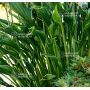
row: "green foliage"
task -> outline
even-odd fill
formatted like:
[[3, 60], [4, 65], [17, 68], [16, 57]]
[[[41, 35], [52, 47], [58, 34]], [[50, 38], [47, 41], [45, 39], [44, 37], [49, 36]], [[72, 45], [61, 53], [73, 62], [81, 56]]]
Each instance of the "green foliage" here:
[[65, 87], [90, 87], [90, 59], [89, 61], [87, 57], [81, 58], [83, 57], [78, 56], [78, 58], [77, 56], [75, 60], [71, 60], [73, 61], [73, 65], [72, 63], [71, 66], [67, 68], [67, 69], [63, 77], [62, 76], [59, 80], [58, 79], [55, 83], [56, 86]]
[[[3, 76], [8, 75], [13, 80], [11, 80], [6, 76], [7, 79], [12, 82], [12, 85], [9, 85], [4, 82], [2, 84], [0, 81], [0, 85], [1, 84], [5, 86], [28, 87], [49, 86], [49, 87], [54, 85], [53, 80], [62, 76], [63, 76], [66, 69], [70, 64], [76, 69], [76, 65], [80, 66], [77, 68], [83, 70], [85, 73], [86, 69], [88, 75], [90, 72], [90, 68], [85, 67], [84, 64], [86, 59], [85, 59], [78, 57], [79, 59], [73, 63], [74, 62], [70, 59], [74, 59], [77, 56], [69, 57], [65, 54], [71, 53], [75, 54], [77, 51], [80, 56], [85, 56], [86, 53], [83, 55], [83, 52], [88, 49], [89, 49], [88, 57], [88, 61], [90, 56], [90, 42], [89, 35], [86, 31], [90, 32], [89, 31], [89, 23], [90, 13], [88, 8], [88, 12], [82, 11], [84, 10], [80, 7], [77, 9], [78, 4], [76, 3], [73, 4], [73, 8], [72, 6], [71, 8], [69, 3], [51, 2], [38, 2], [40, 3], [32, 2], [25, 3], [23, 2], [11, 2], [7, 3], [4, 3], [6, 9], [10, 9], [10, 12], [7, 11], [7, 20], [0, 19], [0, 72]], [[60, 82], [60, 86], [70, 86], [68, 85], [72, 83], [68, 83], [64, 85], [62, 82], [64, 82], [62, 79]], [[82, 14], [81, 15], [81, 17], [77, 16], [78, 17], [71, 15], [78, 11], [78, 15]], [[8, 13], [12, 16], [12, 21], [9, 21], [8, 17]], [[18, 21], [18, 23], [14, 23], [13, 21], [13, 17], [15, 17]], [[68, 74], [68, 78], [66, 77], [64, 78], [71, 80], [71, 82], [73, 82], [71, 78], [69, 78], [71, 74]], [[83, 71], [80, 71], [79, 76], [82, 75]], [[69, 17], [64, 15], [68, 13], [69, 11]], [[88, 86], [88, 82], [86, 82], [85, 85]], [[17, 15], [12, 13], [13, 10]], [[79, 72], [75, 72], [75, 76], [77, 73]], [[78, 68], [83, 67], [82, 69]], [[87, 62], [86, 65], [88, 65]]]

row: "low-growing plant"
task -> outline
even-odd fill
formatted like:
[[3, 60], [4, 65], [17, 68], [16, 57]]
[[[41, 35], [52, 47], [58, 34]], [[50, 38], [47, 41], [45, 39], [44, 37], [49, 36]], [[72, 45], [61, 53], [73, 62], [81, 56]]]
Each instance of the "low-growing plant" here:
[[86, 57], [83, 58], [79, 56], [78, 57], [77, 56], [75, 60], [71, 60], [73, 61], [73, 64], [70, 65], [70, 68], [69, 66], [65, 72], [64, 76], [60, 78], [60, 79], [55, 82], [55, 85], [61, 87], [90, 87], [90, 59], [89, 59]]

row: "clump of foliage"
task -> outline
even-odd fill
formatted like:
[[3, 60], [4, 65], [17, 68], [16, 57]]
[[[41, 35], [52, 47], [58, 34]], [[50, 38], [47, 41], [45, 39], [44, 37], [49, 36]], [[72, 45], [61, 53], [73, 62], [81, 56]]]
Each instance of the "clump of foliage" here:
[[[4, 86], [8, 86], [25, 87], [38, 87], [42, 86], [44, 87], [49, 86], [49, 87], [54, 85], [53, 83], [53, 79], [58, 78], [64, 75], [65, 68], [69, 67], [72, 62], [71, 59], [73, 59], [76, 57], [68, 57], [67, 55], [70, 51], [70, 53], [74, 53], [79, 52], [77, 53], [81, 56], [83, 55], [83, 51], [88, 50], [88, 51], [87, 55], [89, 60], [90, 56], [90, 37], [89, 33], [90, 25], [90, 8], [89, 10], [88, 8], [86, 13], [81, 7], [77, 8], [79, 3], [75, 2], [73, 3], [72, 7], [70, 7], [70, 3], [66, 2], [62, 3], [58, 2], [27, 2], [29, 3], [21, 2], [9, 2], [7, 3], [2, 3], [5, 7], [7, 16], [7, 20], [0, 19], [0, 74], [8, 79], [11, 83], [10, 85], [3, 83]], [[18, 23], [14, 23], [13, 18], [14, 16], [18, 21]], [[11, 22], [8, 17], [9, 13], [11, 17]], [[0, 83], [1, 85], [3, 81], [1, 78]], [[16, 14], [13, 13], [14, 10]], [[61, 53], [64, 52], [64, 54]]]
[[73, 62], [70, 67], [68, 67], [66, 72], [65, 72], [64, 76], [59, 79], [59, 80], [55, 82], [55, 85], [61, 87], [90, 87], [90, 59], [87, 59], [86, 55], [84, 58], [83, 58], [79, 56], [78, 57], [77, 56], [75, 60], [72, 60]]

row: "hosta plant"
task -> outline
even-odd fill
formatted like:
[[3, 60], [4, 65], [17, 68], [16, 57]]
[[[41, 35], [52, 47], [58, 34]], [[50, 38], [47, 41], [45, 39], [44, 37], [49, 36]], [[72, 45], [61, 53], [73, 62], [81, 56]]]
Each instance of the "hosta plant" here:
[[[90, 16], [90, 9], [87, 9], [88, 12], [85, 12], [81, 7], [77, 8], [79, 4], [74, 2], [72, 6], [70, 6], [70, 3], [66, 2], [65, 3], [55, 2], [27, 2], [29, 3], [23, 2], [11, 2], [7, 3], [1, 3], [5, 8], [7, 16], [7, 20], [0, 19], [0, 74], [6, 78], [12, 83], [10, 84], [3, 82], [3, 80], [1, 76], [0, 83], [1, 84], [5, 86], [28, 87], [43, 86], [43, 87], [48, 86], [54, 86], [53, 80], [60, 77], [64, 75], [64, 71], [65, 71], [67, 66], [68, 68], [72, 62], [71, 58], [72, 59], [75, 59], [76, 56], [72, 57], [67, 57], [69, 56], [65, 54], [71, 53], [75, 54], [77, 51], [80, 56], [83, 56], [87, 53], [83, 54], [83, 52], [88, 49], [88, 60], [90, 57], [90, 46], [89, 33], [90, 23], [89, 24]], [[13, 18], [14, 16], [18, 21], [18, 23], [14, 23]], [[10, 13], [11, 20], [9, 20], [9, 15]], [[13, 10], [16, 14], [12, 13]], [[68, 15], [69, 12], [69, 17]], [[88, 70], [89, 72], [89, 67]]]

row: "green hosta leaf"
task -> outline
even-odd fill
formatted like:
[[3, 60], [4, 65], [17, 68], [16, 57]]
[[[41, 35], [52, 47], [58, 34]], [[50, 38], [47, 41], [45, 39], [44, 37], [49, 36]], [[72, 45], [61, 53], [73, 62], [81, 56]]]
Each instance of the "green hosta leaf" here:
[[[18, 25], [13, 25], [9, 27], [7, 27], [7, 30], [11, 28], [14, 32], [13, 33], [16, 32], [20, 34], [20, 33], [24, 33], [22, 29], [20, 29], [22, 30], [18, 29], [19, 25], [17, 26]], [[24, 26], [23, 25], [23, 27], [24, 27]], [[15, 33], [15, 34], [16, 34], [17, 33]]]
[[15, 51], [20, 52], [20, 49], [16, 43], [9, 38], [5, 39], [7, 38], [3, 39], [0, 40], [0, 44], [7, 45], [13, 48]]
[[57, 76], [51, 74], [47, 74], [42, 78], [50, 80], [51, 79]]
[[47, 74], [43, 77], [44, 78], [40, 80], [49, 80], [55, 78], [56, 76], [51, 74]]
[[34, 35], [35, 33], [35, 27], [30, 27], [32, 28], [28, 28], [31, 33], [30, 34], [30, 35]]
[[47, 12], [47, 8], [45, 7], [34, 7], [34, 8], [37, 13], [38, 17], [43, 19], [47, 26], [49, 26], [51, 23], [51, 17], [50, 13]]
[[57, 31], [58, 23], [55, 22], [49, 26], [48, 29], [49, 33], [51, 37], [55, 37], [57, 35]]
[[84, 22], [84, 26], [89, 23], [90, 19], [90, 9], [88, 9], [88, 13], [85, 18]]
[[16, 30], [14, 30], [10, 27], [5, 27], [7, 28], [0, 27], [0, 31], [4, 32], [11, 35], [17, 35], [15, 31]]
[[1, 75], [2, 73], [6, 74], [10, 74], [13, 73], [12, 67], [11, 67], [7, 65], [0, 65], [0, 71]]
[[[85, 19], [86, 14], [87, 15], [85, 11], [80, 7], [79, 8], [80, 12], [81, 10], [81, 14]], [[77, 3], [76, 2], [76, 4], [77, 4]]]
[[[19, 61], [19, 63], [26, 72], [26, 70], [24, 66], [20, 60], [20, 59], [17, 58], [16, 53], [11, 50], [12, 51], [8, 50], [4, 49], [5, 48], [0, 47], [0, 51], [1, 49], [4, 54], [5, 56], [5, 54], [9, 54], [17, 60], [18, 63]], [[23, 56], [22, 52], [21, 55]], [[19, 53], [20, 55], [20, 52]], [[25, 57], [24, 58], [25, 60]]]
[[4, 38], [8, 38], [8, 35], [6, 33], [2, 32], [1, 31], [0, 40]]
[[32, 16], [32, 10], [26, 6], [24, 2], [9, 2], [10, 5], [13, 10], [20, 15], [23, 19], [28, 25], [32, 26], [34, 23], [31, 16]]
[[46, 35], [43, 31], [37, 30], [36, 29], [36, 34], [38, 37], [39, 35], [43, 42], [44, 41], [45, 43]]
[[47, 7], [47, 8], [50, 13], [51, 8], [52, 10], [51, 3], [49, 2], [43, 2], [43, 7]]
[[[33, 27], [28, 29], [31, 31], [30, 35], [33, 35], [41, 38], [41, 39], [45, 44], [46, 36], [46, 35], [43, 31], [39, 30], [35, 30], [35, 28]], [[32, 32], [31, 30], [32, 28]]]
[[48, 57], [49, 57], [53, 59], [58, 60], [58, 58], [52, 55], [48, 54], [41, 54]]
[[15, 57], [16, 57], [16, 53], [15, 52], [11, 50], [7, 50], [3, 48], [0, 46], [0, 57], [1, 57], [6, 54], [9, 54]]
[[41, 2], [32, 2], [33, 4], [37, 6], [41, 6]]
[[90, 7], [88, 10], [89, 16], [90, 14]]
[[[17, 20], [21, 20], [19, 22], [25, 23], [22, 17], [14, 14], [12, 12], [12, 16], [16, 18]], [[14, 22], [13, 24], [15, 24]]]
[[62, 69], [62, 65], [59, 61], [58, 63], [58, 67], [61, 69]]
[[51, 2], [51, 5], [54, 9], [57, 4], [57, 10], [61, 12], [64, 11], [62, 7], [62, 4], [59, 2]]
[[0, 22], [2, 28], [3, 27], [7, 27], [9, 25], [4, 24], [6, 23]]
[[[87, 41], [85, 40], [89, 37], [87, 37], [87, 32], [89, 32], [90, 27], [90, 23], [87, 23], [84, 28], [82, 39], [79, 43], [79, 51], [84, 44], [84, 41]], [[88, 19], [87, 18], [87, 20], [88, 20]]]
[[90, 27], [90, 23], [89, 22], [86, 26], [85, 24], [84, 30], [85, 28], [84, 32], [87, 32], [88, 31]]
[[48, 28], [48, 30], [50, 34], [51, 38], [53, 35], [53, 24], [51, 24]]
[[0, 19], [0, 23], [4, 23], [4, 24], [8, 25], [8, 22], [6, 20], [2, 19]]
[[34, 73], [34, 69], [33, 65], [28, 62], [25, 62], [27, 69], [33, 74]]
[[40, 54], [43, 55], [46, 57], [47, 57], [51, 58], [52, 62], [53, 60], [56, 66], [57, 67], [61, 68], [62, 66], [60, 62], [58, 62], [58, 57], [52, 56], [54, 55], [46, 54]]
[[22, 82], [22, 79], [19, 78], [13, 74], [9, 76], [11, 76], [12, 79], [13, 77], [13, 79], [17, 84], [16, 79], [18, 81], [18, 85], [22, 87], [26, 87], [27, 86], [26, 83]]
[[2, 58], [0, 58], [0, 64], [7, 65], [9, 64]]
[[57, 10], [57, 4], [55, 7], [54, 15], [53, 13], [53, 18], [56, 22], [60, 23], [60, 17]]

